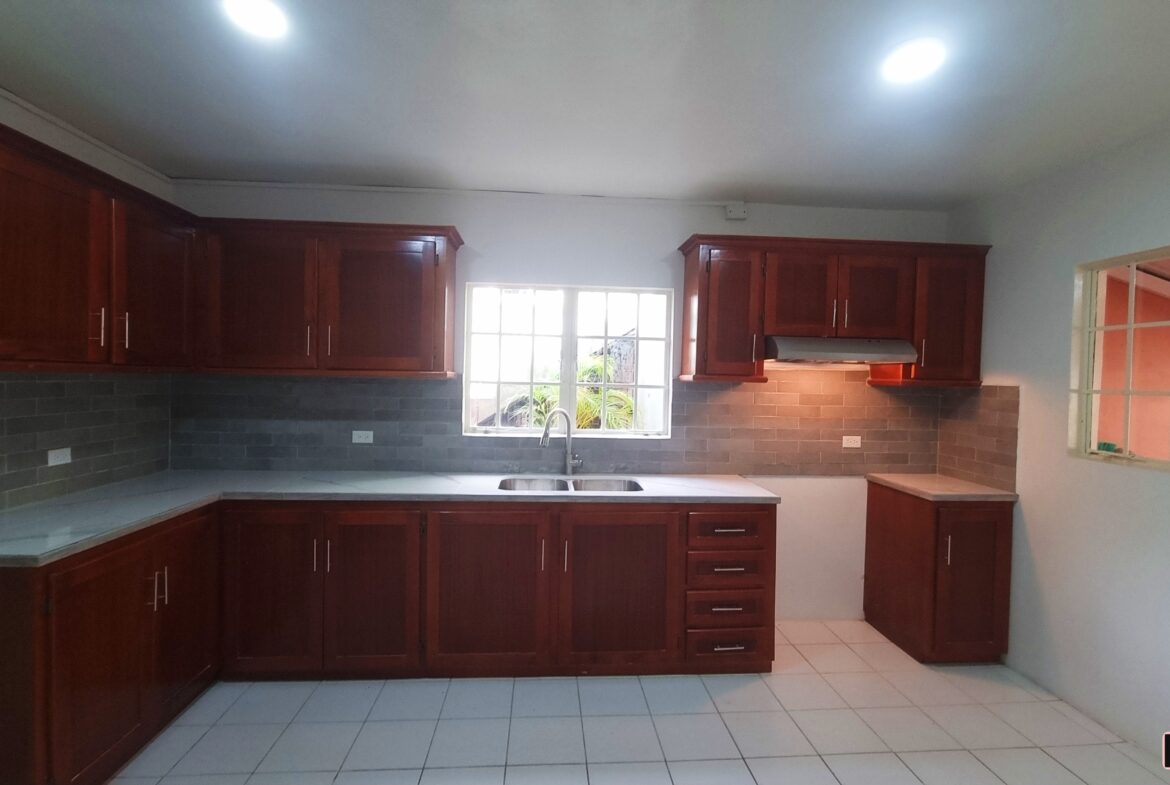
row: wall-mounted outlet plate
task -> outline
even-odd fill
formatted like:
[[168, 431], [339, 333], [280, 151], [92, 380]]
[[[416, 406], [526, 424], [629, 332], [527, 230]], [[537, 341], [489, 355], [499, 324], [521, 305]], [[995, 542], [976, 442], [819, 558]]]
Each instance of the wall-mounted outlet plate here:
[[861, 448], [861, 435], [855, 435], [853, 436], [842, 436], [842, 448]]
[[352, 433], [352, 443], [357, 444], [373, 444], [374, 440], [374, 436], [373, 431], [365, 430], [354, 430]]
[[67, 464], [71, 463], [72, 459], [71, 454], [71, 448], [67, 447], [63, 448], [50, 450], [47, 453], [47, 466], [53, 466]]

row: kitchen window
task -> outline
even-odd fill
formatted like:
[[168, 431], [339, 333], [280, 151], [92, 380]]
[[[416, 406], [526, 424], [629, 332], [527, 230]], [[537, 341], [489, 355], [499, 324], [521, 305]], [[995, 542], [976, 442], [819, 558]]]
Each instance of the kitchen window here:
[[1170, 247], [1084, 266], [1078, 271], [1070, 433], [1070, 445], [1077, 454], [1107, 459], [1133, 462], [1170, 469]]
[[575, 416], [574, 435], [621, 437], [669, 437], [670, 412], [670, 335], [673, 322], [671, 290], [595, 288], [467, 284], [463, 414], [465, 435], [513, 435], [542, 432], [549, 413], [560, 406]]

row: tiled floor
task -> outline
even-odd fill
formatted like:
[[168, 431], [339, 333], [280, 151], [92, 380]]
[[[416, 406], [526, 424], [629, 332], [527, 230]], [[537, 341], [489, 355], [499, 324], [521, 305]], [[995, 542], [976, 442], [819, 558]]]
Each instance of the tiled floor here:
[[1170, 781], [1156, 761], [1012, 670], [1001, 666], [924, 667], [908, 657], [862, 621], [792, 622], [777, 625], [777, 656], [773, 673], [748, 676], [433, 680], [307, 683], [217, 683], [123, 770], [115, 785], [541, 785], [1159, 785]]

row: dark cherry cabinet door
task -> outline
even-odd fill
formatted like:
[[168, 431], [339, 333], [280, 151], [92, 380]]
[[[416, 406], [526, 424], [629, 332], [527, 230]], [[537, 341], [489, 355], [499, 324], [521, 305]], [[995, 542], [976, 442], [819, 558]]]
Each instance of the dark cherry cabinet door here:
[[851, 255], [842, 255], [838, 257], [837, 316], [837, 336], [864, 338], [901, 338], [908, 341], [913, 338], [914, 314], [915, 263], [913, 258]]
[[111, 201], [103, 194], [60, 173], [0, 148], [0, 360], [83, 362], [108, 362], [113, 333], [109, 297], [109, 261], [111, 241]]
[[191, 268], [194, 234], [190, 228], [159, 213], [135, 204], [118, 200], [114, 204], [112, 350], [114, 363], [156, 366], [190, 366], [193, 360], [191, 323], [193, 312]]
[[157, 613], [152, 614], [154, 625], [154, 646], [151, 677], [148, 681], [153, 693], [148, 701], [151, 708], [165, 719], [189, 699], [200, 683], [213, 675], [218, 665], [220, 563], [219, 530], [215, 513], [208, 512], [197, 515], [154, 539], [154, 570], [159, 573], [159, 604]]
[[416, 671], [421, 664], [420, 635], [420, 537], [423, 513], [416, 511], [342, 511], [327, 513], [325, 518], [324, 647], [324, 667], [327, 672], [357, 674], [369, 672], [384, 674]]
[[150, 620], [156, 613], [158, 598], [155, 576], [149, 569], [150, 553], [146, 542], [117, 550], [48, 577], [51, 602], [49, 693], [51, 776], [54, 783], [99, 782], [112, 775], [142, 741], [138, 733], [145, 720], [144, 671], [146, 667]]
[[966, 257], [931, 257], [917, 259], [917, 273], [914, 342], [920, 358], [913, 368], [913, 378], [927, 380], [979, 381], [980, 376], [984, 274], [984, 258]]
[[949, 661], [996, 659], [1006, 650], [1008, 630], [1008, 594], [1010, 590], [1011, 505], [988, 506], [968, 505], [963, 507], [944, 507], [938, 511], [937, 569], [937, 597], [935, 609], [935, 656]]
[[322, 593], [326, 554], [319, 513], [311, 509], [242, 507], [224, 511], [225, 582], [224, 667], [228, 673], [301, 673], [320, 670], [322, 663]]
[[[436, 334], [441, 339], [443, 311], [436, 308], [436, 247], [433, 241], [410, 241], [376, 233], [356, 232], [326, 236], [321, 241], [321, 314], [319, 346], [322, 367], [332, 369], [430, 371], [437, 367], [441, 345], [436, 344]], [[436, 314], [441, 322], [436, 331]]]
[[558, 560], [558, 621], [557, 660], [563, 664], [574, 664], [586, 668], [591, 665], [670, 663], [682, 658], [684, 584], [682, 573], [682, 528], [679, 512], [600, 511], [596, 512], [574, 512], [560, 516]]
[[234, 367], [264, 369], [309, 369], [317, 366], [317, 240], [296, 230], [217, 228], [208, 236], [206, 282], [206, 363], [213, 367]]
[[538, 667], [550, 661], [550, 570], [561, 565], [562, 554], [557, 552], [547, 512], [434, 512], [428, 515], [426, 542], [426, 653], [428, 668], [441, 672], [475, 673], [506, 675], [510, 668]]
[[700, 373], [707, 376], [722, 376], [731, 379], [761, 378], [764, 347], [761, 294], [763, 280], [762, 255], [754, 250], [705, 248], [705, 273], [701, 278], [699, 298], [703, 311], [700, 319], [698, 340]]
[[827, 337], [835, 335], [837, 311], [837, 257], [833, 255], [793, 251], [789, 252], [769, 252], [765, 254], [764, 331], [766, 335], [788, 336]]

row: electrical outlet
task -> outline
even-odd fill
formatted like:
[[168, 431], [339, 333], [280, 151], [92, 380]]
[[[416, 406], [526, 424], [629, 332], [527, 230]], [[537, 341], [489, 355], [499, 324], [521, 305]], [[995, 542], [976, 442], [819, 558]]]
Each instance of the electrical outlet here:
[[842, 436], [842, 448], [861, 448], [861, 436], [857, 435], [853, 436]]
[[55, 449], [47, 451], [47, 466], [53, 466], [72, 463], [71, 448], [67, 447], [65, 448]]
[[354, 430], [352, 433], [352, 443], [357, 444], [373, 444], [374, 440], [373, 431], [365, 430]]

